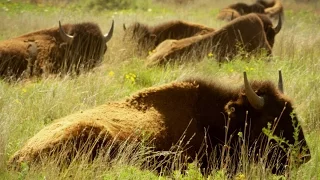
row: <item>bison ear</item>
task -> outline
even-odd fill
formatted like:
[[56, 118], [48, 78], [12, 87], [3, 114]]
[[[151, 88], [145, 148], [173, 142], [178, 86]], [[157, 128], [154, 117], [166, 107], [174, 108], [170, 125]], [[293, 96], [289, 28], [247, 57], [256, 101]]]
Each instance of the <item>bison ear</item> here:
[[106, 44], [110, 39], [111, 39], [113, 35], [114, 25], [114, 20], [112, 20], [112, 24], [110, 29], [108, 33], [104, 35], [104, 38]]
[[60, 36], [64, 42], [69, 43], [67, 44], [71, 44], [74, 38], [74, 36], [69, 35], [66, 33], [65, 32], [62, 27], [61, 24], [60, 20], [59, 23], [59, 30]]

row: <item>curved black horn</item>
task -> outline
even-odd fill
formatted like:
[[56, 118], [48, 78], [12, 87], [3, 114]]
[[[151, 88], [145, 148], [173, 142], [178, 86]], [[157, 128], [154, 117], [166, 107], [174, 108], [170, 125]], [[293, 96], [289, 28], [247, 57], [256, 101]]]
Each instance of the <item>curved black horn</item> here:
[[123, 29], [125, 32], [127, 28], [126, 27], [125, 23], [123, 23]]
[[60, 20], [59, 23], [59, 28], [60, 36], [64, 42], [68, 42], [66, 43], [71, 44], [74, 38], [73, 36], [69, 35], [66, 33], [65, 32], [62, 27], [61, 24]]
[[114, 25], [114, 20], [112, 20], [112, 24], [110, 29], [108, 33], [104, 35], [105, 41], [106, 43], [111, 39], [113, 35]]
[[256, 109], [262, 109], [264, 105], [264, 98], [257, 95], [253, 90], [248, 81], [247, 77], [246, 72], [242, 73], [244, 74], [244, 81], [245, 89], [245, 93], [248, 99], [248, 100], [252, 107], [254, 107]]
[[278, 25], [274, 28], [275, 34], [279, 33], [282, 27], [282, 16], [280, 12], [279, 14]]
[[281, 70], [277, 71], [279, 72], [278, 87], [278, 88], [281, 92], [282, 94], [284, 92], [283, 87], [283, 83], [282, 74]]

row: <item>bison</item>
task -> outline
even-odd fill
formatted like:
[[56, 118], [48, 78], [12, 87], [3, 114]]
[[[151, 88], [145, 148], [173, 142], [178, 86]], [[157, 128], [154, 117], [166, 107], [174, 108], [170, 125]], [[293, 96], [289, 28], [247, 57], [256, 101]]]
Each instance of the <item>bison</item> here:
[[137, 22], [133, 24], [127, 28], [124, 26], [125, 33], [124, 36], [124, 41], [132, 41], [138, 44], [138, 52], [142, 55], [147, 54], [149, 51], [154, 49], [158, 45], [162, 42], [168, 39], [181, 39], [197, 35], [204, 34], [215, 31], [215, 29], [202, 25], [179, 20], [170, 21], [159, 24], [154, 26], [150, 26]]
[[107, 34], [103, 35], [98, 25], [91, 22], [87, 22], [76, 24], [66, 24], [62, 26], [59, 20], [59, 27], [41, 30], [33, 32], [14, 38], [0, 42], [0, 76], [6, 78], [10, 77], [17, 78], [36, 76], [39, 76], [43, 74], [50, 74], [75, 72], [78, 73], [82, 70], [87, 70], [91, 69], [97, 65], [102, 61], [103, 56], [107, 49], [106, 43], [112, 38], [114, 26], [113, 20], [110, 30]]
[[284, 14], [283, 10], [283, 6], [281, 0], [257, 0], [257, 2], [261, 4], [265, 7], [264, 12], [264, 13], [269, 15], [272, 18], [276, 18], [280, 16], [283, 18]]
[[[27, 141], [25, 145], [10, 158], [9, 167], [16, 167], [23, 162], [37, 162], [48, 156], [57, 158], [62, 161], [70, 158], [71, 154], [80, 153], [83, 148], [84, 141], [88, 146], [86, 153], [96, 154], [108, 148], [106, 141], [114, 145], [126, 141], [143, 142], [153, 147], [155, 151], [169, 151], [173, 145], [178, 144], [185, 147], [182, 155], [191, 161], [197, 159], [203, 168], [208, 171], [212, 166], [210, 158], [219, 159], [223, 156], [224, 148], [228, 147], [229, 156], [236, 157], [239, 142], [237, 134], [242, 133], [248, 147], [254, 152], [247, 152], [253, 159], [260, 158], [266, 158], [268, 168], [272, 168], [275, 173], [281, 173], [288, 161], [290, 148], [294, 148], [298, 153], [295, 157], [299, 164], [308, 161], [311, 157], [302, 129], [299, 125], [291, 100], [283, 94], [282, 81], [279, 86], [280, 90], [270, 81], [254, 81], [249, 84], [246, 73], [244, 73], [244, 86], [231, 88], [229, 84], [223, 84], [200, 78], [191, 78], [158, 87], [149, 88], [137, 93], [123, 101], [108, 103], [89, 110], [76, 113], [57, 120], [44, 128], [33, 137]], [[269, 136], [269, 144], [265, 144], [262, 134], [263, 129]], [[276, 136], [285, 141], [276, 141]], [[239, 163], [239, 159], [235, 158], [235, 164]], [[70, 155], [63, 158], [62, 155]]]
[[200, 36], [196, 36], [179, 40], [168, 40], [159, 45], [154, 51], [155, 52], [148, 56], [147, 65], [149, 66], [162, 64], [166, 64], [169, 60], [176, 59], [180, 59], [186, 56], [190, 59], [201, 59], [210, 54], [215, 54], [218, 62], [228, 61], [236, 55], [243, 53], [248, 53], [253, 54], [259, 52], [263, 49], [268, 55], [272, 55], [272, 49], [274, 42], [275, 35], [279, 32], [282, 26], [281, 19], [278, 24], [274, 29], [270, 19], [265, 15], [252, 13], [241, 17], [240, 17], [232, 21], [220, 29], [214, 32]]
[[250, 5], [249, 5], [245, 3], [238, 3], [232, 4], [227, 7], [222, 9], [217, 16], [217, 19], [222, 20], [230, 21], [241, 16], [251, 13], [264, 13], [264, 9], [265, 9], [264, 5], [258, 2], [255, 3]]

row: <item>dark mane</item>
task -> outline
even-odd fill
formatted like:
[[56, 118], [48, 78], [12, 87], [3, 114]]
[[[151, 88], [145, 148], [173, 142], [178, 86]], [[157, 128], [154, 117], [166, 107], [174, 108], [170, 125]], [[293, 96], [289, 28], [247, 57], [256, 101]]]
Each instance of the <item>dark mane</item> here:
[[92, 22], [82, 22], [84, 23], [70, 24], [63, 25], [63, 29], [64, 28], [69, 30], [68, 34], [73, 35], [78, 35], [85, 36], [89, 34], [93, 36], [97, 36], [99, 37], [103, 36], [103, 32], [102, 34], [101, 30], [97, 24]]
[[150, 27], [147, 25], [142, 23], [136, 22], [135, 23], [128, 27], [128, 30], [127, 28], [126, 32], [128, 31], [132, 31], [128, 33], [132, 33], [132, 38], [136, 38], [137, 36], [137, 38], [141, 36], [145, 36], [150, 34]]
[[274, 0], [269, 2], [267, 2], [263, 0], [257, 0], [257, 3], [259, 3], [265, 7], [266, 8], [267, 8], [271, 7], [275, 5], [275, 1]]

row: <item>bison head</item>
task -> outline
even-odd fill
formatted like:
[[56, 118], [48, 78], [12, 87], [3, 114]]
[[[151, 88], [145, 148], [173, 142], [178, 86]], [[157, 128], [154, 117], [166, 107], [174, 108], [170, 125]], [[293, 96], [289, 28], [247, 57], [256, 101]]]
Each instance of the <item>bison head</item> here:
[[[249, 146], [257, 149], [250, 154], [252, 155], [261, 157], [265, 157], [269, 165], [271, 165], [274, 173], [280, 173], [284, 170], [286, 165], [294, 160], [297, 165], [306, 162], [310, 159], [310, 151], [306, 143], [303, 131], [299, 124], [298, 119], [291, 102], [283, 93], [281, 72], [280, 74], [278, 89], [269, 81], [255, 81], [250, 84], [248, 81], [246, 73], [244, 71], [244, 86], [238, 98], [227, 103], [225, 109], [231, 121], [239, 123], [248, 124], [249, 128], [244, 130], [249, 134]], [[261, 136], [261, 132], [263, 132], [268, 136]]]
[[[60, 36], [64, 43], [59, 45], [61, 49], [62, 47], [64, 51], [63, 59], [61, 63], [61, 67], [68, 67], [67, 71], [71, 70], [90, 69], [94, 67], [102, 61], [103, 56], [107, 49], [106, 43], [112, 38], [114, 27], [114, 21], [113, 21], [110, 29], [107, 34], [103, 35], [97, 25], [90, 23], [86, 23], [78, 24], [71, 26], [66, 26], [62, 27], [59, 20], [59, 32]], [[65, 27], [69, 33], [64, 30]]]
[[276, 27], [273, 27], [272, 21], [271, 20], [267, 15], [261, 14], [257, 14], [263, 23], [264, 29], [266, 35], [267, 41], [268, 41], [270, 46], [273, 47], [275, 41], [275, 37], [280, 31], [282, 27], [282, 19], [280, 14], [279, 17], [278, 23]]
[[[148, 26], [144, 24], [137, 22], [136, 22], [128, 27], [123, 26], [124, 32], [125, 32], [123, 40], [126, 42], [129, 41], [129, 42], [133, 42], [135, 47], [140, 51], [141, 54], [149, 52], [145, 50], [152, 50], [155, 48], [155, 44], [157, 37], [156, 35], [151, 32], [151, 27]], [[147, 52], [142, 52], [145, 51]]]

